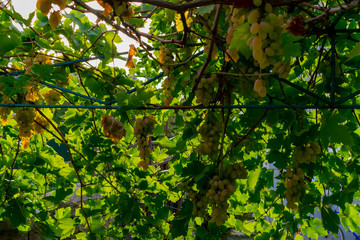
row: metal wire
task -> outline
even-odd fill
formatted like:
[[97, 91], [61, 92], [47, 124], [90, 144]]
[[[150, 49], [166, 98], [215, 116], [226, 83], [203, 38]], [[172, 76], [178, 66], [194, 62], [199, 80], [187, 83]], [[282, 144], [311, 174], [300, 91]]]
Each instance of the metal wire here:
[[255, 109], [360, 109], [360, 105], [299, 105], [240, 105], [226, 105], [204, 106], [150, 106], [152, 107], [141, 106], [129, 108], [126, 106], [113, 106], [105, 105], [107, 106], [89, 105], [50, 105], [42, 104], [38, 105], [32, 104], [0, 104], [0, 107], [11, 107], [16, 108], [20, 107], [41, 108], [76, 108], [99, 109], [118, 109], [125, 108], [128, 110], [132, 109], [145, 110], [158, 110], [181, 109], [185, 109], [183, 110], [190, 109], [240, 109], [244, 108]]

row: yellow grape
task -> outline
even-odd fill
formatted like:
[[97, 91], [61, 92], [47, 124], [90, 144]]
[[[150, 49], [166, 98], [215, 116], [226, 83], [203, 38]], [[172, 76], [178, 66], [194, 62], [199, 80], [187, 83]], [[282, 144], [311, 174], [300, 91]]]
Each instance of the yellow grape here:
[[261, 86], [258, 91], [259, 96], [262, 97], [262, 98], [266, 96], [266, 92], [267, 92], [265, 87], [263, 86]]
[[249, 24], [253, 24], [253, 23], [257, 22], [258, 18], [259, 18], [260, 14], [258, 9], [255, 9], [251, 11], [248, 16], [248, 20]]
[[262, 40], [261, 38], [257, 36], [258, 37], [254, 37], [252, 43], [253, 50], [254, 49], [260, 49], [261, 51], [262, 47]]
[[253, 56], [255, 60], [260, 61], [263, 57], [264, 52], [263, 51], [261, 48], [256, 48], [254, 49], [253, 50]]
[[257, 93], [259, 90], [259, 88], [263, 86], [263, 80], [261, 79], [257, 79], [254, 84], [254, 89]]
[[253, 45], [253, 41], [255, 37], [255, 36], [250, 37], [247, 41], [247, 44], [250, 48], [254, 48], [253, 47], [252, 43]]
[[259, 32], [260, 28], [260, 24], [256, 22], [251, 25], [251, 29], [250, 30], [252, 34], [257, 34]]

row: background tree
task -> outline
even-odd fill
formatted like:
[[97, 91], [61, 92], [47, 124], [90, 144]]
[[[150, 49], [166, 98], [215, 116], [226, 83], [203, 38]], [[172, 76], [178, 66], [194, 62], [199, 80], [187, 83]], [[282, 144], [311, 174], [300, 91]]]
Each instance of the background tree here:
[[[143, 0], [130, 1], [98, 0], [97, 11], [91, 1], [37, 0], [37, 9], [26, 20], [12, 8], [11, 1], [2, 1], [0, 18], [1, 62], [0, 88], [2, 125], [0, 142], [1, 164], [0, 219], [9, 221], [23, 233], [37, 227], [46, 238], [66, 238], [89, 239], [106, 238], [123, 239], [128, 235], [140, 239], [223, 239], [234, 228], [258, 239], [301, 239], [298, 229], [312, 238], [338, 232], [340, 222], [346, 229], [359, 232], [359, 205], [353, 202], [359, 199], [359, 121], [358, 117], [359, 71], [359, 1], [231, 0], [207, 0], [185, 1]], [[127, 70], [117, 67], [115, 60], [125, 58], [116, 50], [124, 34], [138, 42], [138, 49], [131, 44], [126, 61]], [[74, 208], [65, 204], [76, 188], [80, 199]], [[312, 217], [316, 208], [321, 211], [321, 221]], [[97, 16], [97, 22], [90, 22], [87, 16]], [[272, 164], [277, 170], [265, 168], [266, 164]], [[173, 209], [168, 204], [179, 202], [178, 206]], [[160, 167], [168, 159], [166, 171]], [[90, 198], [96, 193], [102, 196], [97, 199]], [[59, 145], [67, 149], [62, 153]], [[93, 59], [101, 59], [94, 65]]]

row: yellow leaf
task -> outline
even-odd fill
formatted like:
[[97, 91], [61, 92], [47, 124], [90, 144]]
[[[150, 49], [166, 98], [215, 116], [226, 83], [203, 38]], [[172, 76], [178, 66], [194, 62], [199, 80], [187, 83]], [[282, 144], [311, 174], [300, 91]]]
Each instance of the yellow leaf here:
[[132, 59], [134, 55], [135, 56], [138, 52], [138, 51], [132, 43], [130, 46], [129, 44], [130, 49], [129, 49], [127, 61], [125, 66], [129, 68], [135, 68], [135, 66]]
[[[181, 19], [181, 15], [177, 13], [175, 15], [176, 30], [179, 32], [184, 30], [184, 28], [183, 23]], [[189, 12], [187, 11], [184, 13], [185, 17], [187, 26], [189, 26], [193, 20], [192, 19], [192, 18], [188, 16], [189, 14]]]

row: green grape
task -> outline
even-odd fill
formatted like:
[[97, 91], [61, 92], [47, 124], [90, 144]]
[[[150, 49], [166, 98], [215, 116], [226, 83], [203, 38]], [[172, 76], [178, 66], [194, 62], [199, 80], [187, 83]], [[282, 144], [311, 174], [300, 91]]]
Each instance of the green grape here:
[[268, 13], [272, 13], [273, 9], [272, 10], [272, 5], [270, 3], [266, 3], [265, 6], [265, 11]]
[[265, 54], [268, 56], [274, 56], [275, 55], [275, 51], [270, 47], [267, 47], [265, 50]]
[[261, 6], [262, 4], [262, 0], [253, 0], [253, 4], [257, 7]]

